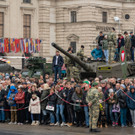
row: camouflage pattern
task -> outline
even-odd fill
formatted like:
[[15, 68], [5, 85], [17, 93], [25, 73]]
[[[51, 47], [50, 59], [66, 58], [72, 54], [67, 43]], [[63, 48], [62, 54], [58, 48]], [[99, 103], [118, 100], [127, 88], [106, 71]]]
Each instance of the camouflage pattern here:
[[114, 59], [114, 56], [116, 48], [117, 42], [116, 33], [114, 32], [110, 32], [107, 37], [108, 38], [109, 48], [109, 52], [110, 52], [109, 56], [109, 60], [110, 64]]
[[129, 36], [127, 36], [129, 35], [125, 36], [125, 48], [127, 57], [127, 61], [130, 61], [131, 59], [131, 50], [130, 52], [131, 46], [131, 40]]
[[77, 56], [83, 61], [84, 59], [84, 49], [81, 49], [77, 52]]
[[99, 103], [100, 95], [97, 89], [93, 87], [88, 91], [87, 95], [86, 100], [88, 103], [92, 103], [92, 105], [93, 106], [89, 107], [89, 111], [90, 119], [89, 124], [91, 129], [96, 129], [97, 128], [97, 124], [99, 116]]
[[[76, 79], [74, 80], [78, 82], [80, 81], [80, 73], [79, 66], [77, 66], [77, 64], [72, 60], [68, 57], [66, 55], [65, 59], [65, 63], [67, 70], [66, 68], [67, 78], [69, 80], [72, 78]], [[75, 64], [76, 64], [76, 65], [75, 66]]]
[[80, 82], [81, 81], [80, 76], [80, 70], [75, 66], [73, 66], [72, 69], [73, 74], [71, 75], [71, 79], [73, 77], [74, 78], [76, 82]]
[[72, 75], [73, 77], [73, 74], [72, 70], [73, 72], [72, 67], [74, 66], [74, 62], [69, 58], [66, 56], [65, 55], [65, 59], [64, 62], [65, 60], [66, 70], [66, 75], [68, 76], [66, 76], [69, 81], [71, 78]]

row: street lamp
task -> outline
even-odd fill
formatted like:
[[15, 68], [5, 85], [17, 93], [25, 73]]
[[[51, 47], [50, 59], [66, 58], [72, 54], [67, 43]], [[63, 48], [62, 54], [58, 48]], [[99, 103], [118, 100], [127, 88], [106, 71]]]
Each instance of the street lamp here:
[[118, 23], [119, 29], [119, 34], [120, 32], [120, 21], [119, 17], [114, 17], [114, 21]]

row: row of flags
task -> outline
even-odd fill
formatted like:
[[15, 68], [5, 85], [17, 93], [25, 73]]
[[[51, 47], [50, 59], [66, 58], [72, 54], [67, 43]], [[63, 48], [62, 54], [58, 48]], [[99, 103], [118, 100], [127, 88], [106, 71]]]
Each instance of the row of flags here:
[[33, 38], [27, 39], [29, 38], [23, 39], [24, 38], [19, 39], [11, 38], [1, 38], [0, 41], [0, 52], [2, 53], [6, 52], [5, 53], [15, 52], [16, 53], [20, 52], [29, 53], [37, 53], [41, 50], [40, 49], [41, 40], [37, 39], [31, 39]]

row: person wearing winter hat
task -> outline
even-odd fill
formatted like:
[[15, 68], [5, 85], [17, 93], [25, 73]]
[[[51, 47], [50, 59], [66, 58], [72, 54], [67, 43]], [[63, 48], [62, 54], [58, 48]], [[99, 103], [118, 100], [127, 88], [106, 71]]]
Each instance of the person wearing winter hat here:
[[126, 97], [127, 97], [125, 93], [126, 91], [126, 86], [123, 84], [120, 85], [120, 90], [117, 95], [119, 104], [120, 106], [120, 113], [121, 113], [120, 117], [121, 127], [126, 127], [127, 126], [126, 122], [127, 112], [127, 103], [124, 101], [126, 101]]
[[130, 86], [130, 92], [129, 92], [127, 97], [126, 100], [127, 98], [126, 102], [127, 100], [127, 105], [130, 110], [130, 115], [131, 113], [133, 127], [135, 128], [135, 87], [134, 86]]
[[16, 111], [11, 111], [11, 122], [8, 124], [17, 124], [17, 113], [16, 109], [15, 96], [18, 91], [15, 86], [11, 86], [7, 96], [8, 104], [9, 105], [11, 110], [15, 110]]

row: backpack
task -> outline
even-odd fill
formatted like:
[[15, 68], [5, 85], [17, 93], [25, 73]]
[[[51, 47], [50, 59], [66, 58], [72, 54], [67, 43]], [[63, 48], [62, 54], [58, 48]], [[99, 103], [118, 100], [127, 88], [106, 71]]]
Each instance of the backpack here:
[[[15, 104], [15, 101], [13, 100], [8, 100], [8, 105], [11, 106]], [[16, 94], [15, 93], [11, 93], [10, 96], [10, 98], [14, 98]]]

